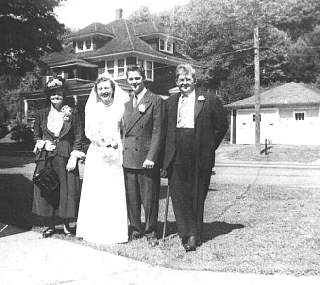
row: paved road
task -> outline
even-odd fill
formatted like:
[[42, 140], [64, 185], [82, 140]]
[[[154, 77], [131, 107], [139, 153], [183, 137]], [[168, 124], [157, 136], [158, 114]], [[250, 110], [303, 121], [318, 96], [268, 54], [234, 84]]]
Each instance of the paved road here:
[[240, 166], [238, 165], [233, 166], [227, 165], [218, 165], [215, 169], [216, 175], [211, 179], [217, 183], [226, 184], [224, 183], [237, 184], [245, 184], [268, 185], [288, 185], [306, 187], [320, 187], [320, 168], [299, 168], [287, 166], [282, 167], [266, 166], [260, 167], [262, 166], [251, 165], [253, 166], [245, 165]]
[[[264, 166], [244, 164], [223, 164], [219, 163], [214, 169], [216, 174], [212, 178], [213, 181], [219, 184], [247, 184], [270, 185], [289, 185], [305, 187], [320, 187], [320, 167], [309, 167], [293, 165], [293, 166], [284, 164], [280, 165], [266, 165]], [[30, 180], [35, 166], [30, 157], [27, 158], [19, 157], [2, 156], [0, 159], [0, 174], [22, 174]], [[82, 177], [84, 164], [80, 164], [80, 171]]]

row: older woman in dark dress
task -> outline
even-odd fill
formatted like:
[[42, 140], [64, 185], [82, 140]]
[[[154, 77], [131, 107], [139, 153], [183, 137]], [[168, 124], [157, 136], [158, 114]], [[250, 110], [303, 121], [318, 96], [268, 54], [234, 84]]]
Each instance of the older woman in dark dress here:
[[[36, 154], [36, 161], [39, 169], [45, 166], [45, 158], [58, 175], [60, 183], [60, 197], [58, 206], [54, 205], [48, 200], [42, 197], [40, 191], [36, 185], [34, 188], [33, 213], [42, 216], [60, 218], [64, 225], [63, 230], [66, 235], [71, 235], [69, 224], [70, 219], [75, 218], [77, 215], [80, 196], [80, 185], [79, 172], [77, 164], [78, 158], [82, 156], [83, 128], [77, 112], [67, 105], [65, 103], [66, 88], [62, 81], [58, 79], [54, 79], [47, 84], [46, 92], [50, 101], [50, 107], [40, 110], [36, 117], [34, 128], [34, 132], [36, 143], [34, 150]], [[43, 233], [43, 237], [50, 237], [55, 231], [55, 226], [53, 222]], [[45, 151], [40, 151], [44, 148]]]

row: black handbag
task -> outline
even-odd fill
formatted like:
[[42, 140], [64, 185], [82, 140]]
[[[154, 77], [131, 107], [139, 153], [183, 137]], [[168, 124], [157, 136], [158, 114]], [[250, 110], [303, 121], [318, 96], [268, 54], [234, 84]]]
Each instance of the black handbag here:
[[[55, 170], [51, 166], [49, 162], [50, 158], [47, 157], [47, 153], [45, 150], [45, 163], [43, 168], [39, 169], [40, 167], [41, 161], [38, 161], [36, 167], [33, 177], [33, 183], [39, 188], [41, 197], [47, 200], [49, 204], [51, 204], [54, 208], [58, 208], [59, 204], [60, 196], [60, 184], [59, 177]], [[42, 148], [40, 155], [40, 157], [44, 150]]]

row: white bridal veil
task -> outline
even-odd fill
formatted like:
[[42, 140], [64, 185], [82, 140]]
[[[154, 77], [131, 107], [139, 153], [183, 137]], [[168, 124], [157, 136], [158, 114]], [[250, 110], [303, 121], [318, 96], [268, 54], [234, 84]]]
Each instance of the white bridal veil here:
[[[105, 121], [104, 114], [109, 110], [104, 105], [104, 104], [98, 96], [96, 92], [94, 87], [93, 87], [90, 94], [85, 107], [85, 131], [86, 137], [93, 141], [99, 136], [101, 136], [101, 126]], [[115, 85], [113, 107], [117, 109], [116, 120], [120, 123], [124, 110], [124, 105], [129, 99], [129, 94], [120, 88], [113, 78], [111, 78], [109, 74], [103, 74], [99, 75], [98, 79], [105, 78], [111, 80]]]

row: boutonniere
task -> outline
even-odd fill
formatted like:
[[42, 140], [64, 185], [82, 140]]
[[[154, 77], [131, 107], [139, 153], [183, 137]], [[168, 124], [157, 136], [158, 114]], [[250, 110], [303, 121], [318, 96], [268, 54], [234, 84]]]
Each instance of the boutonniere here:
[[205, 99], [206, 98], [202, 95], [201, 94], [198, 98], [198, 101], [204, 101]]
[[65, 121], [69, 121], [71, 117], [72, 113], [72, 109], [67, 105], [64, 105], [61, 109], [62, 114], [63, 112], [63, 120]]
[[140, 104], [138, 107], [138, 109], [140, 113], [144, 113], [146, 108], [145, 109], [145, 105], [144, 104]]

